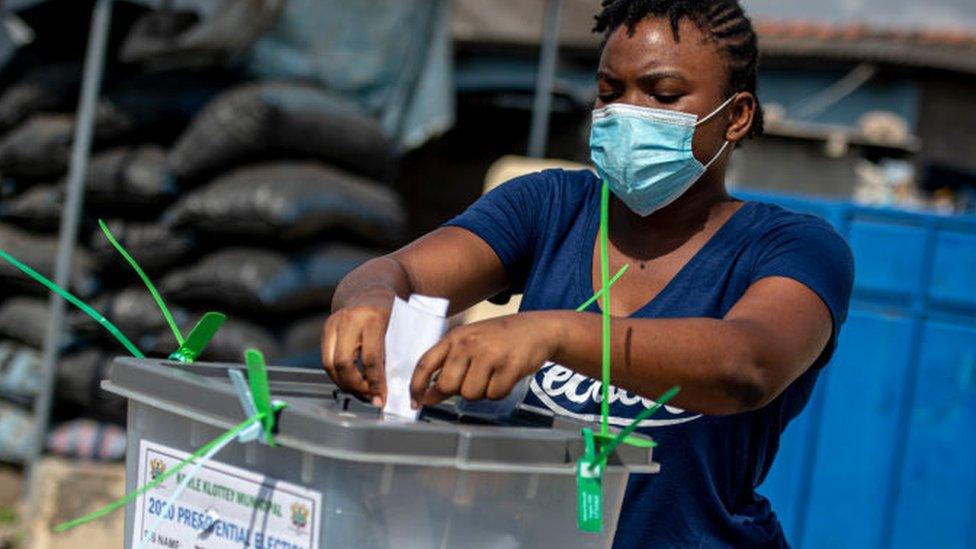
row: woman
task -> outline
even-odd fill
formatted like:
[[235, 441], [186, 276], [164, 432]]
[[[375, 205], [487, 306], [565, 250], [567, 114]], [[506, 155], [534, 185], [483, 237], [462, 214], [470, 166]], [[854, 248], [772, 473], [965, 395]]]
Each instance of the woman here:
[[388, 256], [368, 262], [349, 275], [338, 288], [323, 336], [323, 363], [329, 374], [343, 387], [383, 403], [383, 336], [394, 296], [415, 293], [448, 297], [454, 313], [501, 292], [524, 292], [521, 313], [456, 328], [420, 360], [410, 387], [416, 405], [435, 403], [457, 393], [468, 399], [503, 398], [524, 378], [530, 378], [527, 402], [590, 421], [599, 416], [601, 323], [597, 305], [578, 313], [572, 311], [599, 288], [599, 209], [602, 184], [612, 191], [608, 225], [610, 274], [630, 265], [611, 293], [613, 385], [609, 399], [611, 424], [621, 426], [667, 389], [678, 384], [683, 389], [666, 412], [644, 422], [641, 428], [659, 442], [660, 475], [631, 477], [615, 541], [619, 547], [786, 546], [786, 540], [768, 501], [753, 491], [769, 470], [783, 427], [804, 408], [821, 367], [829, 360], [849, 302], [854, 266], [846, 242], [823, 221], [763, 203], [745, 203], [728, 196], [724, 182], [728, 158], [739, 142], [762, 131], [762, 112], [756, 97], [757, 40], [750, 22], [736, 0], [605, 0], [595, 29], [606, 34], [597, 76], [599, 88], [591, 135], [592, 156], [597, 172], [550, 170], [518, 178], [494, 190], [449, 223]]

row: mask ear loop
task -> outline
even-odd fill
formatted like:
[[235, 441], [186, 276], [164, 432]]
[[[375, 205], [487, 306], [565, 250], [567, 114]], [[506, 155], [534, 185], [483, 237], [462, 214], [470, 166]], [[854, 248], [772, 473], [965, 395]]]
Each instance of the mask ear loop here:
[[726, 139], [723, 144], [720, 148], [707, 164], [704, 165], [704, 171], [707, 171], [711, 166], [724, 152], [731, 142]]
[[[735, 93], [709, 114], [694, 124], [696, 127], [706, 122], [727, 107], [739, 94]], [[722, 146], [704, 166], [704, 171], [707, 171], [711, 166], [725, 151], [728, 146], [731, 142], [727, 140], [725, 140]]]
[[709, 114], [704, 117], [696, 122], [695, 125], [697, 127], [705, 123], [709, 120], [727, 107], [739, 94], [735, 93], [719, 106]]

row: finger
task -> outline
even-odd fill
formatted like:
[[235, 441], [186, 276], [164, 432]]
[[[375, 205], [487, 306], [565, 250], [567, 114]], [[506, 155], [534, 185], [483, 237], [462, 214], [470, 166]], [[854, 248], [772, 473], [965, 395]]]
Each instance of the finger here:
[[489, 381], [492, 376], [492, 367], [489, 361], [473, 359], [470, 364], [465, 375], [460, 388], [460, 393], [465, 399], [473, 401], [484, 399]]
[[429, 388], [419, 402], [424, 405], [433, 405], [459, 393], [461, 386], [470, 364], [472, 358], [470, 354], [464, 351], [458, 346], [453, 345], [451, 350], [444, 362], [443, 368], [439, 372], [436, 382]]
[[379, 320], [366, 324], [362, 334], [361, 349], [361, 358], [373, 403], [377, 407], [383, 406], [386, 398], [385, 373], [384, 330]]
[[501, 400], [508, 396], [519, 380], [518, 369], [509, 364], [506, 367], [498, 368], [493, 371], [490, 379], [487, 384], [485, 398], [493, 400]]
[[369, 392], [369, 386], [356, 364], [359, 353], [361, 331], [355, 326], [350, 326], [349, 321], [338, 326], [335, 350], [333, 359], [340, 387], [347, 391], [365, 394]]
[[337, 375], [333, 359], [335, 350], [336, 338], [336, 326], [339, 315], [331, 315], [326, 320], [323, 325], [321, 340], [321, 356], [323, 367], [331, 379], [337, 382]]
[[443, 339], [424, 354], [419, 361], [413, 373], [410, 384], [411, 400], [415, 403], [419, 403], [431, 383], [431, 379], [434, 373], [442, 368], [444, 361], [447, 357], [450, 350], [451, 344], [449, 339]]

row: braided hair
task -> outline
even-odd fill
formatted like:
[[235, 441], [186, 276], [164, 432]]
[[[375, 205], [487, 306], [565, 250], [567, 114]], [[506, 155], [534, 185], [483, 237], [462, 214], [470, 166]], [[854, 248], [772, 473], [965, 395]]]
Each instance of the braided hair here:
[[[684, 18], [688, 18], [708, 37], [715, 41], [728, 61], [729, 79], [725, 93], [726, 97], [738, 92], [749, 92], [756, 96], [757, 85], [758, 41], [751, 22], [737, 0], [602, 0], [602, 12], [595, 16], [596, 24], [593, 30], [608, 37], [621, 25], [625, 25], [632, 36], [638, 23], [649, 17], [668, 17], [675, 41], [679, 42], [679, 23]], [[763, 111], [756, 98], [757, 106], [749, 136], [761, 135], [763, 131]]]

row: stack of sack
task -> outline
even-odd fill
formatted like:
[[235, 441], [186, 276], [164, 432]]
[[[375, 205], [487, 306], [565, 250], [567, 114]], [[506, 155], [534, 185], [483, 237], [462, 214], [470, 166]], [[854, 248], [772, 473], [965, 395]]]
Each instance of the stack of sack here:
[[[18, 81], [4, 87], [0, 97], [0, 247], [46, 276], [52, 277], [58, 243], [57, 235], [64, 185], [75, 121], [70, 109], [80, 73], [77, 65], [57, 64], [29, 69]], [[32, 404], [42, 388], [41, 352], [48, 322], [48, 294], [46, 289], [26, 277], [11, 265], [3, 261], [0, 265], [0, 460], [18, 462], [25, 458], [34, 430]], [[87, 410], [94, 419], [118, 421], [121, 417], [122, 402], [104, 394], [95, 396], [94, 387], [86, 387], [85, 394], [72, 394], [69, 400], [59, 399], [54, 417], [56, 421], [75, 418]], [[113, 147], [122, 141], [136, 125], [128, 115], [106, 99], [99, 104], [96, 116], [94, 138], [99, 147]], [[93, 298], [102, 288], [94, 258], [83, 243], [75, 252], [68, 289], [83, 299]], [[73, 333], [62, 336], [62, 348], [66, 353], [85, 346]], [[105, 185], [108, 177], [100, 177], [97, 183]], [[91, 368], [87, 375], [97, 375]]]
[[[245, 347], [260, 347], [273, 363], [318, 368], [320, 334], [336, 285], [351, 269], [398, 246], [405, 234], [406, 214], [391, 184], [395, 152], [376, 121], [354, 103], [311, 84], [288, 81], [246, 81], [230, 73], [210, 71], [139, 72], [131, 69], [107, 78], [96, 121], [93, 152], [85, 178], [85, 204], [69, 290], [101, 312], [149, 357], [166, 357], [178, 347], [163, 317], [137, 276], [107, 241], [95, 221], [102, 219], [159, 288], [184, 334], [210, 309], [229, 317], [199, 360], [240, 362]], [[0, 248], [52, 278], [72, 139], [80, 66], [67, 64], [36, 67], [0, 91]], [[19, 461], [23, 457], [30, 407], [39, 390], [40, 351], [47, 325], [48, 292], [11, 266], [0, 261], [0, 460]], [[49, 438], [49, 450], [91, 457], [119, 457], [79, 453], [77, 447], [125, 449], [123, 444], [66, 444], [77, 433], [90, 433], [97, 424], [103, 436], [118, 441], [116, 425], [124, 424], [124, 401], [98, 387], [112, 358], [126, 352], [97, 322], [69, 308], [57, 378], [54, 422], [65, 424]]]
[[[350, 270], [396, 246], [404, 236], [406, 216], [398, 196], [387, 183], [393, 152], [376, 121], [340, 97], [308, 84], [275, 81], [245, 83], [226, 91], [204, 108], [168, 151], [165, 168], [187, 189], [161, 216], [159, 223], [170, 234], [190, 236], [193, 248], [178, 264], [167, 265], [159, 287], [169, 300], [187, 309], [190, 324], [205, 310], [219, 310], [231, 318], [212, 343], [211, 358], [238, 362], [247, 343], [262, 348], [273, 362], [318, 368], [318, 337], [337, 284]], [[166, 329], [155, 329], [149, 348], [171, 350], [176, 346]]]

